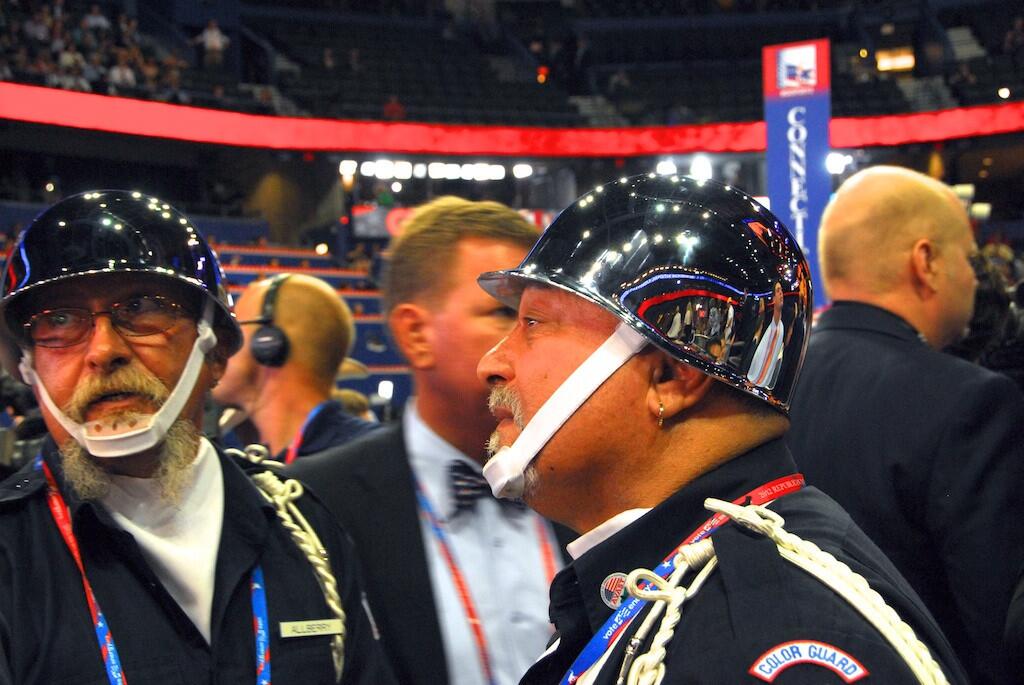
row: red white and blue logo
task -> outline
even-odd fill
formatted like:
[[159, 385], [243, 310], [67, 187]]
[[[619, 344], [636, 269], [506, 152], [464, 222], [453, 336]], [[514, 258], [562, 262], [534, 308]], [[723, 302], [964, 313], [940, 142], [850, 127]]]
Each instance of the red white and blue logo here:
[[777, 98], [787, 99], [796, 96], [803, 96], [827, 92], [830, 88], [830, 46], [826, 39], [769, 46], [763, 46], [763, 85], [765, 97], [770, 99]]
[[781, 95], [785, 95], [794, 90], [814, 89], [817, 84], [817, 46], [813, 43], [778, 49], [777, 54], [777, 87]]
[[619, 572], [611, 574], [605, 578], [601, 585], [600, 592], [602, 601], [611, 609], [616, 610], [620, 607], [626, 586], [627, 575]]

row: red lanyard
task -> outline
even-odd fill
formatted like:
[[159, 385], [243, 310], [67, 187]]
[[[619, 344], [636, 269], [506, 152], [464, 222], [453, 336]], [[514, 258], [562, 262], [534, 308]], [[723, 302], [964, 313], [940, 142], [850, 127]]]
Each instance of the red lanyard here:
[[36, 463], [41, 466], [48, 484], [47, 499], [51, 513], [63, 539], [79, 570], [89, 610], [93, 621], [100, 650], [111, 685], [128, 685], [122, 670], [119, 656], [107, 623], [86, 575], [79, 548], [72, 529], [69, 511], [56, 485], [55, 480], [49, 467], [45, 462], [40, 459]]
[[[53, 518], [63, 539], [79, 570], [86, 598], [110, 685], [127, 685], [127, 680], [123, 672], [119, 656], [109, 627], [86, 575], [78, 544], [73, 531], [68, 508], [57, 486], [50, 468], [40, 456], [36, 460], [36, 468], [43, 471], [48, 485], [47, 500]], [[256, 685], [271, 685], [271, 671], [269, 622], [262, 568], [258, 564], [253, 570], [250, 584], [256, 659]]]
[[[487, 684], [492, 685], [496, 683], [490, 661], [488, 646], [482, 623], [469, 591], [467, 582], [455, 559], [445, 531], [421, 485], [414, 478], [417, 498], [421, 511], [425, 517], [438, 543], [438, 547], [447, 566], [478, 650], [481, 665]], [[557, 570], [554, 553], [545, 524], [540, 518], [536, 517], [537, 530], [540, 542], [542, 562], [549, 586]]]
[[324, 402], [319, 404], [308, 414], [300, 428], [287, 449], [284, 461], [286, 465], [292, 464], [298, 456], [302, 444], [304, 439], [304, 433], [312, 422], [320, 412], [324, 409], [328, 402]]

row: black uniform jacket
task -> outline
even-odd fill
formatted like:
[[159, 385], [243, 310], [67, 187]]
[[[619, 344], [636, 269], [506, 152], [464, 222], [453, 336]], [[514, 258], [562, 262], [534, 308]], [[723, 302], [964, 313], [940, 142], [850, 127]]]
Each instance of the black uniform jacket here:
[[[448, 670], [458, 667], [446, 663], [421, 530], [412, 475], [405, 446], [401, 422], [395, 422], [338, 449], [298, 460], [286, 470], [287, 474], [309, 484], [352, 536], [365, 569], [366, 589], [381, 635], [381, 641], [401, 685], [442, 685], [449, 682]], [[575, 536], [566, 529], [554, 526], [556, 535], [563, 546]]]
[[[779, 555], [775, 543], [729, 522], [711, 535], [720, 565], [693, 599], [683, 604], [682, 617], [667, 648], [665, 684], [688, 683], [714, 685], [773, 682], [779, 685], [842, 683], [853, 676], [850, 656], [868, 672], [859, 682], [892, 685], [918, 682], [873, 626], [828, 587]], [[592, 635], [597, 632], [613, 612], [602, 600], [602, 584], [612, 573], [653, 568], [712, 514], [703, 508], [705, 497], [733, 500], [764, 484], [797, 471], [782, 441], [772, 441], [701, 476], [630, 525], [582, 555], [556, 577], [551, 590], [551, 615], [560, 636], [556, 649], [526, 672], [522, 684], [557, 685]], [[952, 683], [967, 682], [949, 646], [924, 606], [888, 561], [834, 501], [814, 488], [805, 488], [777, 499], [770, 507], [785, 518], [785, 528], [836, 556], [865, 578], [928, 645]], [[630, 626], [595, 681], [601, 685], [615, 683], [626, 643], [650, 609], [649, 605]]]
[[1024, 560], [1024, 525], [1019, 524], [1019, 512], [1024, 511], [1024, 396], [1009, 378], [929, 348], [906, 322], [886, 310], [859, 303], [839, 302], [821, 315], [810, 338], [809, 347], [791, 411], [792, 426], [786, 440], [807, 481], [832, 496], [889, 557], [933, 613], [975, 683], [1021, 683], [1021, 675], [1008, 668], [1001, 638], [1014, 583]]
[[[101, 506], [77, 499], [63, 483], [60, 461], [50, 440], [44, 454], [70, 510], [87, 577], [108, 622], [127, 681], [133, 685], [255, 684], [256, 670], [250, 576], [255, 565], [262, 565], [270, 627], [272, 685], [334, 683], [334, 670], [327, 636], [281, 638], [280, 622], [332, 618], [309, 563], [277, 519], [276, 514], [234, 460], [220, 454], [224, 487], [224, 522], [216, 566], [212, 618], [212, 646], [208, 644], [145, 561], [133, 537], [119, 528]], [[45, 475], [30, 464], [0, 485], [0, 682], [21, 685], [109, 685], [79, 573], [47, 505]], [[366, 685], [394, 682], [366, 614], [351, 544], [324, 507], [306, 494], [297, 503], [328, 551], [346, 614], [344, 683]]]

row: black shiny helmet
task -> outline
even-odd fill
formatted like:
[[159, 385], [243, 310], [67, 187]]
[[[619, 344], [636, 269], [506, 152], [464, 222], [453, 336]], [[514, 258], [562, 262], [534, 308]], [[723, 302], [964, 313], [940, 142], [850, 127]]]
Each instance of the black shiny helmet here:
[[619, 179], [593, 189], [567, 208], [553, 221], [518, 268], [483, 274], [479, 280], [482, 287], [501, 301], [516, 308], [523, 289], [532, 282], [564, 288], [607, 309], [668, 354], [770, 404], [786, 414], [810, 334], [812, 293], [808, 264], [796, 241], [776, 217], [741, 190], [713, 182], [678, 176], [665, 177], [652, 174]]
[[213, 325], [228, 353], [234, 353], [241, 346], [241, 331], [232, 313], [232, 303], [224, 284], [223, 273], [215, 254], [185, 216], [165, 202], [142, 193], [117, 190], [102, 190], [70, 196], [43, 211], [19, 236], [9, 255], [0, 286], [0, 316], [5, 368], [17, 378], [18, 337], [12, 334], [19, 322], [8, 320], [17, 303], [25, 294], [51, 283], [92, 274], [127, 272], [165, 277], [187, 285], [203, 300], [212, 300], [216, 305]]

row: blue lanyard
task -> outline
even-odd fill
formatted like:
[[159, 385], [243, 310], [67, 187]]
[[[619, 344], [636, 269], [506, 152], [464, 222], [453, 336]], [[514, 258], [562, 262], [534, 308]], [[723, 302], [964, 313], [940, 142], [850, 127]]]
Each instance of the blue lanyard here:
[[[35, 459], [34, 468], [43, 472], [48, 484], [47, 498], [52, 516], [66, 545], [80, 572], [87, 603], [93, 620], [96, 636], [110, 685], [127, 685], [127, 680], [122, 670], [121, 662], [108, 624], [87, 578], [76, 538], [73, 533], [69, 510], [49, 468], [44, 462], [40, 453]], [[271, 673], [269, 639], [269, 620], [262, 567], [258, 565], [252, 571], [250, 583], [256, 655], [256, 685], [271, 685]]]
[[[636, 597], [632, 597], [610, 616], [582, 650], [561, 680], [559, 685], [572, 685], [608, 651], [637, 615], [646, 606], [647, 602]], [[800, 489], [804, 483], [802, 474], [791, 474], [765, 484], [734, 500], [735, 504], [746, 503], [763, 504]], [[729, 520], [726, 516], [716, 513], [686, 538], [653, 571], [663, 578], [667, 578], [675, 569], [676, 550], [681, 546], [697, 542], [707, 537]]]
[[256, 662], [256, 685], [271, 685], [271, 658], [269, 642], [269, 621], [263, 574], [261, 566], [257, 565], [253, 570], [250, 583], [251, 591], [251, 600], [254, 623]]
[[305, 419], [298, 432], [287, 449], [284, 460], [285, 465], [293, 463], [298, 456], [301, 446], [304, 440], [304, 435], [308, 427], [318, 415], [332, 401], [328, 400], [319, 404], [311, 410]]

